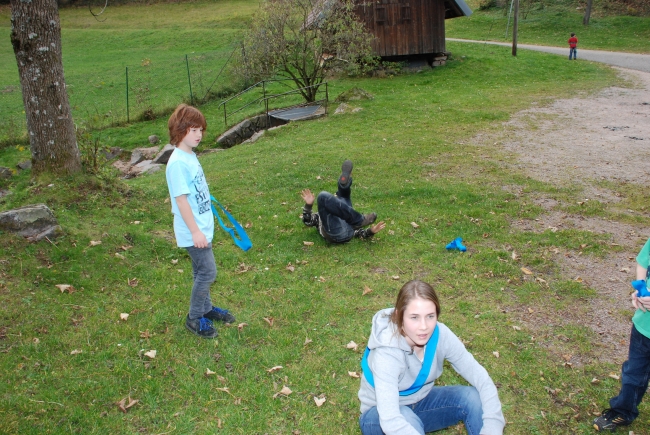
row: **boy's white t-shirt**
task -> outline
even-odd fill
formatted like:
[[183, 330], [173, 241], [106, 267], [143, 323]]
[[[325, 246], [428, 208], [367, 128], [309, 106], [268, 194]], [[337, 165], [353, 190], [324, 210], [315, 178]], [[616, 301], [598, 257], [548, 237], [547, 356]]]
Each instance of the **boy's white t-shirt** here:
[[166, 178], [171, 199], [172, 211], [174, 218], [174, 230], [178, 247], [185, 247], [194, 246], [192, 236], [181, 215], [175, 198], [181, 195], [186, 195], [196, 223], [198, 227], [205, 236], [209, 244], [212, 240], [214, 232], [214, 220], [211, 209], [210, 193], [203, 170], [195, 154], [186, 152], [176, 148], [170, 157], [166, 169]]

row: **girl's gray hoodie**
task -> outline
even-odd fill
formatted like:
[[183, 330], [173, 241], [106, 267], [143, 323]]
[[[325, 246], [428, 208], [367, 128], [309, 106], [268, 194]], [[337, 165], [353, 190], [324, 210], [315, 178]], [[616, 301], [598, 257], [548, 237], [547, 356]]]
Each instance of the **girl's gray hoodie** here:
[[439, 338], [433, 364], [425, 384], [418, 392], [408, 396], [399, 396], [399, 391], [408, 389], [414, 382], [423, 365], [401, 334], [396, 333], [396, 325], [389, 320], [394, 307], [378, 311], [373, 317], [371, 334], [368, 345], [371, 350], [368, 359], [368, 364], [374, 377], [375, 388], [370, 386], [362, 374], [361, 385], [358, 395], [361, 402], [361, 414], [376, 405], [382, 430], [387, 435], [418, 435], [418, 433], [400, 414], [399, 406], [413, 404], [426, 397], [434, 385], [434, 381], [442, 374], [444, 360], [448, 360], [457, 373], [478, 390], [482, 404], [483, 416], [483, 426], [480, 434], [502, 435], [505, 423], [496, 387], [487, 372], [466, 349], [456, 335], [442, 323], [438, 322]]

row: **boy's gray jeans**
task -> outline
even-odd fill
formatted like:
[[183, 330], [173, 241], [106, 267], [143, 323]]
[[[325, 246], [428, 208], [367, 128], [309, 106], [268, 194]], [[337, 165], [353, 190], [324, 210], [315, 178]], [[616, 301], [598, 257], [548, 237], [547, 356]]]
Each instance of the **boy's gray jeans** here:
[[213, 308], [210, 296], [210, 286], [216, 280], [217, 270], [211, 243], [209, 243], [207, 248], [197, 248], [192, 246], [184, 248], [188, 251], [191, 258], [193, 271], [193, 278], [194, 282], [191, 293], [189, 313], [189, 318], [193, 320], [202, 317]]

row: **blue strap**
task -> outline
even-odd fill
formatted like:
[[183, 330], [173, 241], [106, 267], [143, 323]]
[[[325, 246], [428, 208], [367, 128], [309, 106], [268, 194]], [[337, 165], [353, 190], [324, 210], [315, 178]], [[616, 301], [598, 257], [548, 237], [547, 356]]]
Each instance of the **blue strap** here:
[[[437, 347], [439, 336], [439, 329], [437, 324], [432, 336], [427, 344], [425, 348], [425, 353], [423, 363], [421, 369], [412, 386], [405, 390], [399, 392], [399, 396], [406, 396], [414, 394], [420, 390], [428, 378], [433, 362]], [[363, 374], [367, 382], [374, 388], [374, 378], [367, 361], [371, 350], [367, 347], [364, 353], [361, 363]]]
[[[211, 196], [211, 208], [213, 213], [216, 217], [222, 229], [231, 235], [235, 244], [244, 251], [248, 251], [252, 247], [252, 243], [244, 229], [237, 221], [219, 202], [214, 196]], [[234, 228], [227, 227], [224, 223], [213, 203], [216, 203], [226, 216]]]

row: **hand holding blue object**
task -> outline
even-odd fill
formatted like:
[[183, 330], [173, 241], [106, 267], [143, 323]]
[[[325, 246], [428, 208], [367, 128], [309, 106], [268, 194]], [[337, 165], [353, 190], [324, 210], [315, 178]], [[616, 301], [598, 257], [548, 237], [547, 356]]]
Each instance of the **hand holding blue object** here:
[[650, 296], [650, 292], [647, 288], [647, 284], [645, 280], [636, 280], [631, 282], [632, 287], [638, 292], [638, 297], [643, 297]]
[[458, 237], [448, 244], [446, 245], [446, 249], [448, 250], [452, 250], [456, 249], [462, 252], [466, 252], [466, 248], [462, 243], [462, 238]]

